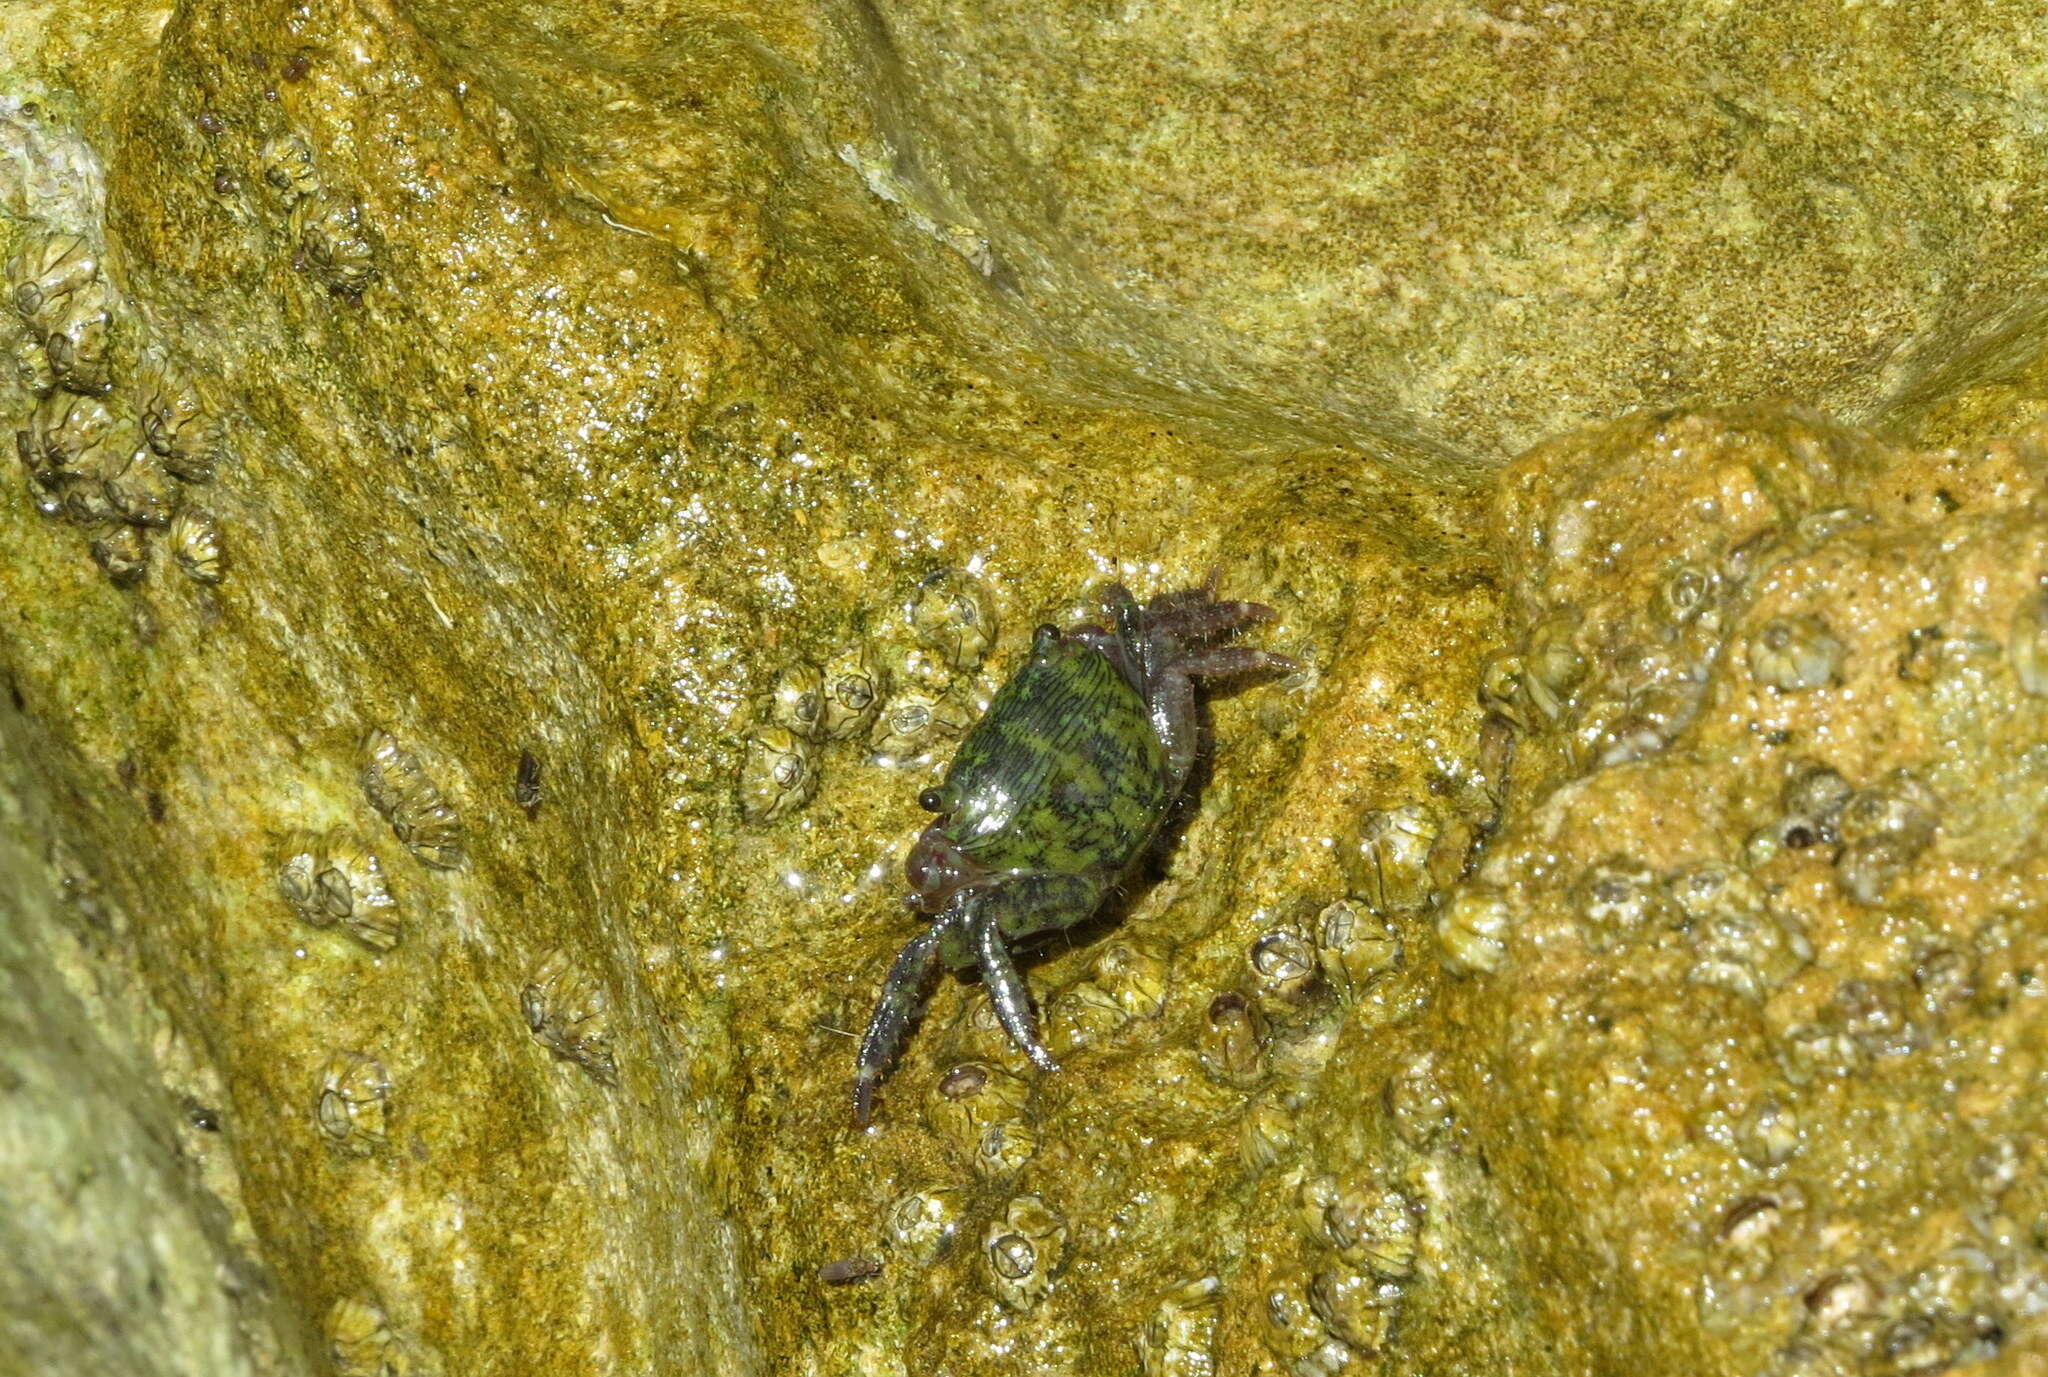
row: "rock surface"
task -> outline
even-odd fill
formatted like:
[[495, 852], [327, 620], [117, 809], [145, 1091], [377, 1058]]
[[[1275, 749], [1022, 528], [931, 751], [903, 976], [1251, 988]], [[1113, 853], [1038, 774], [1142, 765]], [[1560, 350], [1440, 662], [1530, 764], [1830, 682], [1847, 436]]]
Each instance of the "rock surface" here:
[[[25, 465], [0, 507], [0, 973], [0, 1372], [464, 1373], [1909, 1373], [2048, 1365], [2040, 947], [2048, 924], [2048, 386], [2025, 282], [2043, 243], [2008, 165], [2035, 160], [2028, 37], [1967, 6], [1932, 27], [1874, 10], [1837, 32], [1784, 7], [1675, 17], [1654, 62], [1640, 17], [1420, 10], [1177, 24], [1177, 14], [863, 5], [69, 4], [0, 13], [0, 235], [12, 369], [0, 389]], [[1069, 621], [1110, 576], [1149, 593], [1200, 581], [1279, 612], [1252, 640], [1306, 666], [1213, 699], [1214, 761], [1154, 882], [1029, 965], [1057, 1075], [1013, 1052], [974, 983], [943, 980], [866, 1133], [851, 1126], [852, 1041], [914, 920], [897, 903], [918, 796], [1044, 621]], [[1866, 425], [1755, 397], [1784, 387]]]

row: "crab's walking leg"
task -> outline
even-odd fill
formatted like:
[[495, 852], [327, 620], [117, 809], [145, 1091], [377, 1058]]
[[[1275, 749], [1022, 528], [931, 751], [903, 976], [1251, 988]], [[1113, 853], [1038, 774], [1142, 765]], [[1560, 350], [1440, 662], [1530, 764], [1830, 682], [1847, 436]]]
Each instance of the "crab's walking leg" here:
[[1040, 1069], [1049, 1072], [1059, 1069], [1049, 1052], [1038, 1042], [1034, 1016], [1025, 984], [1010, 957], [999, 924], [1000, 906], [985, 901], [972, 904], [966, 919], [975, 947], [980, 970], [998, 1019], [1015, 1045]]
[[864, 1128], [870, 1120], [875, 1089], [900, 1049], [905, 1029], [922, 1003], [923, 988], [945, 930], [958, 919], [950, 914], [938, 918], [903, 947], [890, 970], [858, 1051], [854, 1109], [855, 1123]]

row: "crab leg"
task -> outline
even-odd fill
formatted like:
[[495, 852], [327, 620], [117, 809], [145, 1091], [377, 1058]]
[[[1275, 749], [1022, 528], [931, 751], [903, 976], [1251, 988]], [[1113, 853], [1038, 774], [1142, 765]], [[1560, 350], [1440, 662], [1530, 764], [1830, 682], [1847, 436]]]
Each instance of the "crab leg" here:
[[865, 1127], [870, 1119], [875, 1089], [899, 1050], [908, 1024], [922, 1004], [923, 987], [946, 930], [959, 920], [956, 914], [942, 915], [904, 946], [892, 966], [858, 1052], [854, 1108], [856, 1126]]
[[966, 920], [977, 951], [978, 964], [999, 1022], [1012, 1040], [1042, 1071], [1058, 1071], [1057, 1063], [1037, 1039], [1034, 1014], [1024, 982], [1011, 959], [998, 924], [999, 910], [993, 905], [971, 902]]

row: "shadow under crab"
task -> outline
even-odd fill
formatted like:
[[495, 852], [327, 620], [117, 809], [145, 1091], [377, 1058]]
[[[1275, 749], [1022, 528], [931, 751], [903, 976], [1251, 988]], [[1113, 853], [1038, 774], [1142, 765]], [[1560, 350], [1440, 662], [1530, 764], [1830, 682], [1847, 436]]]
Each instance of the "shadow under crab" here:
[[859, 1049], [854, 1102], [856, 1124], [869, 1122], [876, 1088], [901, 1047], [933, 965], [980, 970], [1005, 1033], [1043, 1071], [1058, 1067], [1037, 1037], [1035, 1016], [1009, 948], [1086, 922], [1143, 867], [1196, 772], [1201, 732], [1195, 680], [1298, 667], [1286, 656], [1218, 642], [1275, 614], [1260, 603], [1216, 600], [1214, 575], [1205, 585], [1156, 596], [1141, 606], [1121, 584], [1103, 590], [1109, 625], [1039, 626], [1028, 659], [997, 692], [987, 712], [963, 740], [941, 783], [920, 795], [920, 805], [938, 816], [922, 831], [906, 862], [910, 907], [932, 920], [895, 958]]

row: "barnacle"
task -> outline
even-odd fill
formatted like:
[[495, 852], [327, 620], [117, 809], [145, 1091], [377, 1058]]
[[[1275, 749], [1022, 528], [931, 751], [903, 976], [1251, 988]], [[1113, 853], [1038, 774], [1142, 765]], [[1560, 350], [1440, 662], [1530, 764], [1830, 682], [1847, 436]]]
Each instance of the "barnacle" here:
[[607, 1085], [617, 1084], [617, 1067], [611, 1045], [610, 999], [603, 985], [586, 970], [572, 962], [566, 951], [556, 950], [536, 968], [520, 992], [521, 1011], [528, 1028], [538, 1042], [558, 1058], [574, 1063], [596, 1080]]
[[46, 330], [62, 304], [77, 291], [97, 281], [100, 270], [97, 255], [81, 236], [62, 232], [47, 232], [28, 238], [7, 264], [10, 303], [16, 311], [33, 326]]
[[[172, 524], [180, 496], [175, 484], [151, 454], [144, 450], [134, 454], [125, 468], [117, 475], [104, 480], [104, 492], [107, 500], [124, 521], [140, 526], [163, 527]], [[172, 538], [174, 553], [179, 549], [175, 531]]]
[[295, 199], [313, 194], [319, 185], [311, 149], [298, 134], [284, 131], [265, 141], [259, 155], [263, 178], [269, 185]]
[[1264, 934], [1252, 943], [1247, 957], [1252, 976], [1263, 992], [1285, 1001], [1298, 1001], [1309, 991], [1320, 969], [1315, 949], [1304, 935], [1290, 927]]
[[1150, 943], [1127, 938], [1115, 941], [1104, 947], [1093, 964], [1092, 978], [1118, 1005], [1134, 1018], [1157, 1018], [1164, 1012], [1171, 964], [1165, 952]]
[[1814, 841], [1831, 842], [1836, 839], [1836, 824], [1841, 811], [1854, 791], [1839, 773], [1819, 762], [1803, 761], [1792, 766], [1781, 794], [1781, 802], [1788, 824], [1805, 826], [1812, 830]]
[[388, 1123], [390, 1084], [381, 1063], [363, 1053], [343, 1050], [331, 1058], [323, 1072], [321, 1090], [316, 1106], [316, 1122], [331, 1144], [356, 1152], [368, 1153], [388, 1142]]
[[47, 487], [55, 490], [72, 478], [85, 478], [98, 484], [123, 470], [134, 452], [130, 432], [101, 401], [60, 391], [42, 399], [31, 413], [25, 429], [17, 433], [17, 447], [30, 471]]
[[111, 388], [112, 378], [109, 345], [113, 327], [112, 298], [103, 283], [91, 282], [66, 296], [55, 308], [42, 342], [53, 377], [59, 386], [76, 394], [99, 395]]
[[1267, 1021], [1257, 1002], [1232, 990], [1217, 995], [1210, 1003], [1198, 1051], [1199, 1061], [1212, 1076], [1226, 1083], [1241, 1086], [1254, 1085], [1265, 1073], [1264, 1045], [1268, 1034]]
[[1847, 648], [1819, 617], [1805, 614], [1773, 618], [1758, 628], [1747, 643], [1751, 675], [1761, 684], [1780, 691], [1796, 691], [1823, 687], [1835, 681]]
[[1932, 842], [1938, 826], [1939, 806], [1930, 791], [1908, 772], [1900, 770], [1879, 784], [1857, 792], [1843, 805], [1836, 828], [1844, 845], [1836, 861], [1837, 879], [1843, 891], [1855, 902], [1868, 906], [1882, 904], [1891, 887]]
[[1162, 1296], [1139, 1336], [1138, 1344], [1142, 1377], [1214, 1377], [1216, 1366], [1214, 1347], [1221, 1290], [1220, 1280], [1212, 1275], [1181, 1283]]
[[1353, 888], [1377, 913], [1396, 915], [1419, 911], [1432, 897], [1428, 859], [1443, 827], [1429, 809], [1411, 803], [1391, 810], [1374, 810], [1362, 816], [1355, 840], [1340, 854]]
[[892, 700], [874, 725], [870, 740], [879, 757], [886, 762], [906, 762], [918, 758], [942, 740], [958, 736], [972, 724], [973, 718], [953, 696], [909, 687]]
[[1020, 1119], [1029, 1099], [1029, 1087], [1023, 1079], [986, 1062], [965, 1062], [950, 1068], [928, 1091], [925, 1104], [926, 1116], [933, 1130], [966, 1156], [975, 1157], [991, 1127]]
[[978, 667], [994, 639], [995, 621], [987, 595], [975, 579], [942, 571], [924, 581], [911, 613], [911, 626], [921, 641], [956, 670], [966, 671]]
[[1572, 888], [1573, 903], [1590, 949], [1603, 952], [1649, 932], [1663, 919], [1670, 916], [1670, 908], [1658, 884], [1658, 875], [1648, 867], [1624, 857], [1613, 857], [1588, 868]]
[[1340, 1338], [1360, 1353], [1369, 1356], [1378, 1354], [1387, 1344], [1400, 1309], [1401, 1295], [1399, 1288], [1350, 1267], [1338, 1266], [1319, 1270], [1309, 1285], [1309, 1302], [1316, 1315]]
[[278, 890], [302, 920], [317, 928], [341, 924], [350, 935], [375, 951], [388, 951], [398, 943], [402, 930], [399, 912], [385, 881], [379, 861], [349, 830], [336, 828], [322, 835], [299, 830], [286, 838], [277, 874]]
[[1295, 1092], [1290, 1091], [1285, 1094], [1260, 1096], [1249, 1105], [1239, 1126], [1239, 1151], [1244, 1164], [1256, 1172], [1275, 1166], [1292, 1154], [1296, 1145], [1296, 1114], [1289, 1097]]
[[1065, 989], [1046, 1011], [1045, 1042], [1055, 1055], [1062, 1056], [1107, 1038], [1129, 1022], [1132, 1015], [1110, 994], [1092, 981], [1081, 980]]
[[188, 482], [201, 483], [211, 480], [219, 463], [224, 428], [216, 409], [195, 377], [179, 366], [158, 358], [146, 369], [139, 407], [139, 419], [145, 439], [172, 474]]
[[824, 704], [824, 679], [817, 667], [806, 661], [795, 661], [783, 667], [775, 677], [769, 695], [768, 716], [773, 723], [806, 740], [816, 740], [823, 732]]
[[748, 822], [761, 823], [775, 820], [808, 802], [817, 789], [818, 776], [811, 745], [784, 726], [762, 725], [748, 740], [741, 768], [739, 794], [743, 816]]
[[48, 396], [56, 387], [56, 377], [40, 339], [31, 334], [20, 334], [10, 348], [15, 381], [25, 391], [39, 399]]
[[826, 662], [822, 672], [823, 691], [822, 728], [827, 739], [843, 739], [859, 735], [872, 727], [881, 708], [883, 678], [864, 644], [856, 643], [839, 652]]
[[1421, 1205], [1399, 1189], [1379, 1183], [1342, 1183], [1321, 1213], [1321, 1237], [1349, 1263], [1364, 1267], [1383, 1281], [1403, 1281], [1414, 1274], [1422, 1217]]
[[1576, 614], [1567, 611], [1552, 615], [1532, 630], [1523, 659], [1523, 682], [1528, 699], [1547, 720], [1555, 721], [1563, 715], [1573, 693], [1586, 676], [1588, 664], [1573, 642], [1579, 620]]
[[1316, 930], [1319, 961], [1326, 980], [1341, 993], [1352, 996], [1364, 991], [1372, 982], [1400, 965], [1404, 951], [1400, 935], [1390, 922], [1347, 899], [1331, 903], [1317, 917]]
[[295, 205], [292, 212], [293, 231], [299, 247], [299, 258], [309, 275], [335, 295], [359, 295], [379, 274], [380, 241], [374, 230], [369, 227], [357, 198], [321, 187]]
[[1673, 628], [1682, 628], [1698, 620], [1708, 608], [1716, 594], [1718, 579], [1712, 571], [1690, 564], [1680, 563], [1669, 570], [1658, 586], [1653, 607], [1658, 619]]
[[462, 864], [465, 842], [462, 821], [412, 752], [399, 745], [387, 732], [372, 728], [362, 742], [365, 760], [361, 777], [367, 798], [393, 829], [394, 834], [421, 863], [436, 869], [455, 869]]
[[180, 507], [170, 521], [169, 538], [173, 555], [178, 567], [188, 576], [199, 582], [216, 583], [221, 581], [226, 571], [225, 553], [218, 523], [205, 511], [189, 507]]
[[148, 570], [148, 541], [142, 530], [134, 526], [121, 525], [94, 538], [90, 548], [91, 555], [112, 582], [118, 585], [132, 584], [141, 580]]
[[1021, 1169], [1036, 1151], [1039, 1140], [1038, 1131], [1028, 1119], [1012, 1118], [991, 1123], [984, 1131], [974, 1155], [975, 1166], [984, 1177], [993, 1180], [1012, 1174]]
[[1528, 695], [1524, 686], [1524, 665], [1520, 653], [1502, 650], [1488, 656], [1481, 667], [1477, 691], [1478, 700], [1484, 708], [1515, 726], [1524, 727], [1528, 725], [1525, 709], [1528, 704]]
[[1010, 1200], [1002, 1215], [989, 1224], [983, 1242], [983, 1259], [996, 1297], [1008, 1306], [1019, 1311], [1031, 1309], [1045, 1296], [1064, 1258], [1068, 1232], [1065, 1220], [1036, 1195], [1023, 1195]]
[[934, 1187], [904, 1196], [893, 1205], [889, 1213], [887, 1226], [891, 1241], [917, 1263], [927, 1265], [939, 1259], [949, 1248], [957, 1233], [964, 1210], [964, 1192], [956, 1187]]
[[1313, 1304], [1298, 1286], [1290, 1285], [1267, 1292], [1264, 1309], [1267, 1321], [1263, 1337], [1268, 1348], [1292, 1377], [1332, 1377], [1355, 1368], [1357, 1355], [1346, 1340], [1331, 1332], [1332, 1325], [1322, 1316], [1323, 1305]]
[[328, 1312], [325, 1328], [328, 1355], [335, 1377], [403, 1377], [406, 1371], [401, 1352], [383, 1311], [374, 1301], [356, 1296], [344, 1296], [336, 1301]]
[[1437, 919], [1436, 929], [1443, 963], [1454, 974], [1499, 973], [1510, 963], [1507, 941], [1514, 917], [1505, 896], [1487, 886], [1471, 885], [1460, 890], [1447, 901]]

